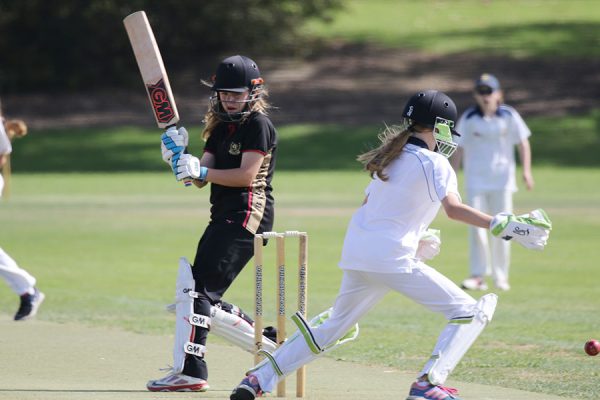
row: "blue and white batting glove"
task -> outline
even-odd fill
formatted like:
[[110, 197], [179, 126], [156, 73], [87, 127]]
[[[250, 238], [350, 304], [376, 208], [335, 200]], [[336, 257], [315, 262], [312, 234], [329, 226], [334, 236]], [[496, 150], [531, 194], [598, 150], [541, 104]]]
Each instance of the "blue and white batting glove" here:
[[175, 126], [171, 126], [161, 137], [161, 145], [162, 159], [174, 170], [173, 157], [175, 157], [175, 163], [178, 158], [179, 154], [183, 153], [188, 145], [189, 139], [187, 130], [181, 126], [178, 130]]
[[178, 159], [176, 163], [176, 169], [174, 170], [177, 180], [192, 179], [197, 179], [204, 183], [208, 172], [208, 168], [200, 165], [200, 160], [196, 157], [189, 154], [181, 154]]
[[530, 249], [541, 250], [545, 247], [552, 227], [552, 223], [545, 211], [541, 209], [537, 209], [529, 213], [517, 216], [509, 213], [500, 213], [495, 216], [490, 225], [490, 229], [493, 235], [505, 240], [509, 240], [513, 239], [525, 247]]

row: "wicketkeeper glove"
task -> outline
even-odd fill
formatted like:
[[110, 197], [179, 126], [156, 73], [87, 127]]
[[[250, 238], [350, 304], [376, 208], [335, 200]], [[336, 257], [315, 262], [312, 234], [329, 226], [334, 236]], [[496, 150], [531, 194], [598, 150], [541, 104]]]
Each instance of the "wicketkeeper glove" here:
[[439, 254], [441, 245], [441, 238], [440, 231], [436, 229], [428, 229], [421, 235], [415, 257], [420, 260], [424, 261], [432, 259]]
[[514, 239], [526, 248], [538, 250], [542, 250], [546, 244], [549, 237], [550, 230], [552, 229], [552, 223], [545, 211], [541, 209], [537, 209], [529, 213], [517, 216], [509, 213], [500, 213], [495, 216], [490, 224], [490, 229], [493, 235], [506, 240]]
[[189, 137], [187, 130], [181, 126], [178, 130], [175, 126], [171, 126], [161, 137], [161, 148], [163, 160], [173, 169], [175, 168], [175, 164], [181, 153], [183, 153], [188, 145]]
[[176, 176], [177, 180], [190, 179], [197, 179], [204, 183], [208, 172], [208, 168], [200, 165], [200, 160], [196, 157], [189, 154], [181, 154], [176, 162], [174, 160], [175, 167], [174, 172]]

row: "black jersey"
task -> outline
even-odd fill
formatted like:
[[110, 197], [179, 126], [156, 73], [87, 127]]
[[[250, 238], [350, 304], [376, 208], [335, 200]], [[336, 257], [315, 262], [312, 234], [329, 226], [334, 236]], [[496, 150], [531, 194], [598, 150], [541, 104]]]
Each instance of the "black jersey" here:
[[274, 202], [271, 183], [275, 165], [277, 142], [277, 132], [268, 117], [259, 113], [252, 113], [246, 120], [240, 123], [219, 123], [206, 142], [204, 151], [211, 153], [215, 159], [214, 169], [231, 169], [240, 167], [243, 153], [248, 152], [257, 152], [265, 156], [257, 175], [249, 187], [230, 187], [212, 183], [210, 200], [211, 204], [211, 221], [241, 224], [246, 229], [253, 234], [272, 230], [274, 215]]

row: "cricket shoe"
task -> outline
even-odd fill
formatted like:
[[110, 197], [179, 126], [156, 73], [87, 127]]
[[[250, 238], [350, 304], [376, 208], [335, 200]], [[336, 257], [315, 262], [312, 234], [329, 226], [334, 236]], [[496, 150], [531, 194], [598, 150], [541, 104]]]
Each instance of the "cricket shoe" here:
[[471, 277], [466, 279], [462, 282], [461, 286], [463, 289], [484, 291], [488, 290], [488, 285], [487, 285], [482, 277]]
[[168, 375], [161, 379], [156, 380], [152, 380], [147, 383], [147, 390], [155, 392], [204, 392], [208, 390], [209, 386], [206, 380], [189, 376], [179, 373], [170, 372]]
[[230, 396], [230, 400], [253, 400], [258, 397], [262, 396], [262, 391], [259, 384], [258, 380], [256, 376], [251, 374], [244, 378], [241, 382], [233, 391]]
[[508, 282], [504, 280], [499, 280], [495, 282], [495, 287], [503, 291], [509, 291], [511, 287], [510, 286]]
[[409, 395], [405, 400], [459, 400], [461, 399], [455, 396], [458, 392], [457, 389], [434, 385], [426, 381], [418, 381], [413, 383], [410, 389]]
[[20, 305], [14, 317], [14, 321], [20, 321], [28, 319], [36, 315], [39, 307], [44, 300], [46, 296], [36, 288], [34, 288], [34, 294], [29, 294], [27, 293], [21, 296], [20, 297]]

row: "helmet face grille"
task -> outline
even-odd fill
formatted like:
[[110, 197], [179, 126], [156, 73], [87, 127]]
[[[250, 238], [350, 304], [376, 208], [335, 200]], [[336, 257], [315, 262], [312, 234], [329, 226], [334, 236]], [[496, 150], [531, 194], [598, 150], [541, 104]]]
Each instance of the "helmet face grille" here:
[[454, 126], [454, 121], [444, 119], [437, 116], [433, 131], [436, 142], [436, 151], [441, 154], [448, 158], [454, 153], [457, 147], [457, 144], [453, 142], [452, 133], [452, 129]]

